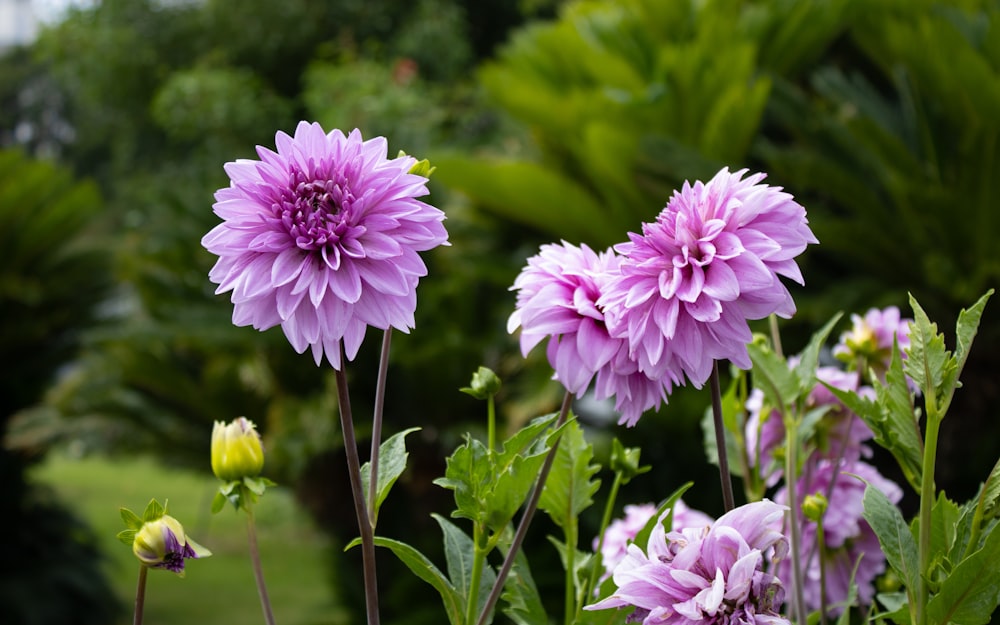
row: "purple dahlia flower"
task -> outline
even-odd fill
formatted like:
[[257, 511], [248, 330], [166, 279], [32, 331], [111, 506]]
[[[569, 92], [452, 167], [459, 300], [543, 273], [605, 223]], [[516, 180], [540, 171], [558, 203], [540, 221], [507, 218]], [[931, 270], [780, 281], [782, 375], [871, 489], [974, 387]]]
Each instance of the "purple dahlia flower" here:
[[216, 192], [213, 211], [224, 220], [202, 239], [202, 245], [219, 258], [208, 277], [218, 285], [217, 293], [232, 291], [233, 324], [264, 330], [279, 324], [297, 353], [310, 348], [317, 364], [325, 357], [335, 369], [341, 368], [340, 341], [344, 343], [348, 360], [355, 357], [369, 325], [381, 329], [396, 328], [405, 332], [414, 326], [417, 281], [427, 270], [418, 253], [447, 243], [443, 212], [415, 198], [428, 194], [425, 177], [408, 173], [416, 161], [411, 156], [387, 159], [387, 142], [382, 136], [364, 142], [358, 129], [345, 136], [339, 129], [326, 134], [318, 123], [299, 122], [293, 137], [279, 131], [275, 137], [277, 151], [258, 146], [259, 160], [240, 159], [224, 166], [232, 184]]
[[[827, 606], [832, 614], [842, 613], [849, 592], [852, 574], [858, 566], [854, 578], [860, 603], [869, 606], [875, 594], [874, 580], [885, 571], [886, 560], [876, 535], [863, 516], [863, 499], [866, 483], [880, 490], [892, 503], [898, 503], [902, 497], [902, 490], [896, 483], [884, 477], [873, 467], [861, 461], [822, 459], [806, 464], [803, 476], [798, 480], [796, 488], [800, 502], [806, 495], [820, 493], [829, 500], [823, 517], [824, 545], [818, 545], [816, 523], [802, 517], [802, 545], [804, 580], [803, 596], [810, 610], [821, 608], [821, 580], [825, 581]], [[779, 563], [778, 576], [790, 576], [791, 566], [788, 561]], [[787, 501], [787, 486], [775, 493], [775, 501], [783, 502]], [[820, 565], [819, 548], [823, 549], [824, 567]]]
[[[628, 505], [624, 506], [625, 517], [613, 520], [605, 531], [602, 542], [598, 536], [593, 539], [593, 550], [600, 548], [605, 572], [601, 578], [602, 582], [610, 576], [626, 554], [628, 546], [656, 513], [657, 506], [650, 503], [637, 505]], [[672, 531], [678, 531], [685, 528], [706, 528], [713, 523], [713, 519], [705, 513], [688, 507], [682, 500], [678, 500], [673, 507], [672, 522]]]
[[642, 235], [629, 233], [629, 241], [614, 248], [625, 257], [621, 264], [621, 278], [613, 282], [598, 303], [605, 308], [609, 329], [613, 337], [626, 338], [640, 370], [655, 379], [680, 379], [683, 374], [699, 388], [710, 375], [714, 360], [726, 359], [746, 370], [751, 366], [746, 346], [752, 337], [747, 321], [775, 314], [788, 318], [795, 312], [794, 300], [778, 276], [784, 276], [801, 284], [803, 280], [795, 259], [809, 244], [818, 242], [808, 226], [804, 208], [780, 188], [759, 184], [766, 175], [759, 173], [743, 179], [745, 169], [732, 174], [725, 167], [708, 183], [685, 184], [680, 192], [676, 192], [654, 223], [642, 224]]
[[621, 415], [620, 422], [632, 426], [646, 409], [659, 407], [672, 387], [671, 380], [655, 380], [640, 372], [636, 363], [629, 358], [627, 340], [609, 336], [602, 307], [598, 305], [599, 296], [616, 277], [620, 258], [610, 249], [598, 254], [586, 245], [576, 246], [564, 243], [543, 245], [538, 254], [530, 258], [510, 289], [518, 292], [516, 306], [508, 321], [508, 330], [512, 333], [520, 328], [520, 347], [525, 356], [543, 340], [548, 339], [546, 354], [557, 380], [570, 392], [579, 395], [584, 393], [596, 377], [595, 398], [599, 400], [615, 397], [617, 409]]
[[788, 543], [780, 529], [785, 507], [765, 499], [736, 508], [721, 517], [709, 527], [693, 527], [667, 533], [660, 522], [653, 528], [645, 552], [634, 544], [629, 545], [626, 555], [615, 569], [613, 579], [617, 589], [609, 598], [584, 608], [590, 610], [627, 607], [635, 608], [628, 621], [649, 625], [660, 624], [743, 625], [756, 623], [781, 625], [789, 623], [777, 611], [783, 602], [784, 590], [780, 580], [765, 570], [767, 561], [781, 558], [787, 553]]

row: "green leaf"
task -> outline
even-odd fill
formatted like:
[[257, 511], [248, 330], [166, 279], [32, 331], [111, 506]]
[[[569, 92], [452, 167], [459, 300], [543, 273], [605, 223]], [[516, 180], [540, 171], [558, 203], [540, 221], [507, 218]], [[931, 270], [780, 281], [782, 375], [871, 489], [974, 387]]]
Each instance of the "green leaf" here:
[[878, 489], [868, 484], [863, 497], [864, 517], [875, 533], [889, 564], [897, 573], [909, 593], [915, 592], [918, 586], [919, 574], [919, 561], [917, 544], [908, 526], [897, 507]]
[[[739, 388], [741, 381], [740, 377], [735, 377], [728, 386], [721, 399], [726, 451], [729, 460], [730, 473], [742, 477], [740, 468], [741, 463], [736, 460], [745, 454], [740, 445], [744, 439], [741, 431], [738, 417], [745, 411], [739, 397]], [[703, 435], [703, 443], [706, 460], [711, 464], [718, 466], [719, 461], [713, 410], [710, 405], [706, 410], [700, 423]]]
[[842, 316], [842, 313], [837, 313], [818, 331], [814, 333], [806, 347], [801, 353], [800, 359], [794, 369], [802, 385], [801, 392], [806, 393], [811, 391], [815, 383], [815, 373], [818, 365], [819, 355], [830, 333]]
[[989, 289], [971, 308], [960, 312], [956, 326], [956, 348], [955, 355], [957, 362], [958, 376], [964, 367], [972, 343], [977, 331], [985, 305], [994, 292], [994, 289]]
[[567, 527], [577, 519], [581, 512], [593, 504], [593, 496], [600, 485], [600, 481], [592, 479], [601, 467], [590, 462], [593, 458], [593, 446], [587, 442], [582, 429], [575, 420], [567, 424], [561, 436], [556, 454], [538, 504], [540, 509], [546, 512], [559, 527]]
[[[406, 468], [406, 463], [408, 456], [405, 446], [405, 437], [412, 432], [418, 431], [420, 427], [414, 427], [394, 434], [379, 445], [379, 468], [377, 478], [374, 516], [377, 520], [378, 511], [394, 484]], [[361, 468], [361, 479], [366, 501], [370, 501], [371, 462], [366, 462]]]
[[154, 521], [162, 517], [166, 512], [166, 505], [161, 506], [155, 499], [152, 499], [145, 509], [142, 518], [143, 522], [149, 522]]
[[502, 611], [518, 625], [536, 625], [549, 623], [549, 619], [530, 571], [529, 563], [522, 549], [515, 556], [514, 561], [504, 585], [502, 598], [507, 605]]
[[961, 514], [961, 509], [956, 503], [947, 498], [944, 492], [939, 492], [938, 497], [932, 508], [931, 519], [931, 535], [930, 552], [932, 559], [937, 558], [940, 563], [946, 563], [950, 558], [950, 554], [955, 544], [956, 530]]
[[[411, 546], [396, 540], [375, 536], [374, 541], [376, 546], [390, 549], [404, 565], [419, 578], [434, 587], [439, 593], [442, 599], [443, 605], [451, 625], [463, 625], [464, 617], [464, 603], [458, 592], [440, 570], [428, 559], [421, 553]], [[348, 548], [358, 542], [354, 540]]]
[[139, 531], [144, 521], [141, 519], [133, 512], [129, 508], [121, 507], [120, 512], [121, 518], [128, 529]]
[[1000, 458], [998, 460], [981, 488], [977, 504], [981, 509], [981, 518], [986, 519], [990, 519], [996, 516], [1000, 513], [1000, 506], [998, 506], [1000, 498]]
[[879, 603], [884, 607], [884, 611], [874, 614], [871, 619], [871, 622], [888, 620], [901, 625], [911, 625], [913, 620], [910, 612], [907, 593], [903, 592], [893, 592], [889, 593], [879, 593], [876, 597]]
[[641, 466], [639, 463], [641, 451], [640, 447], [629, 448], [625, 448], [616, 436], [612, 441], [612, 450], [610, 456], [610, 470], [621, 475], [621, 485], [627, 484], [635, 477], [651, 470], [652, 466], [648, 465]]
[[[911, 293], [910, 304], [914, 314], [914, 320], [909, 327], [910, 346], [907, 352], [908, 358], [903, 361], [903, 369], [925, 394], [934, 398], [937, 406], [942, 405], [942, 399], [952, 391], [955, 380], [957, 362], [946, 349], [943, 334], [938, 333], [936, 324], [931, 321]], [[950, 388], [945, 388], [946, 382]]]
[[116, 536], [117, 539], [127, 546], [132, 547], [137, 530], [133, 529], [127, 529], [119, 532]]
[[[432, 514], [433, 518], [438, 522], [442, 530], [445, 554], [449, 579], [453, 588], [457, 591], [463, 605], [467, 605], [472, 577], [475, 546], [472, 539], [459, 528], [440, 515]], [[482, 610], [492, 587], [496, 581], [496, 574], [484, 559], [480, 582], [477, 597], [477, 614]]]
[[211, 512], [215, 514], [221, 511], [224, 507], [228, 500], [226, 496], [220, 491], [216, 491], [212, 501], [211, 508]]
[[994, 525], [982, 548], [960, 562], [946, 579], [942, 582], [938, 593], [931, 598], [927, 605], [927, 613], [932, 623], [954, 623], [958, 625], [982, 625], [990, 621], [993, 612], [1000, 603], [1000, 584], [996, 583], [1000, 575], [1000, 534]]
[[782, 409], [794, 402], [800, 392], [802, 383], [795, 372], [789, 368], [787, 361], [776, 353], [767, 345], [762, 342], [755, 341], [747, 346], [748, 352], [753, 365], [754, 384], [762, 390], [769, 403], [775, 408]]
[[266, 480], [266, 478], [250, 477], [246, 476], [242, 478], [242, 482], [245, 487], [256, 496], [262, 496], [266, 491], [266, 489], [270, 480]]

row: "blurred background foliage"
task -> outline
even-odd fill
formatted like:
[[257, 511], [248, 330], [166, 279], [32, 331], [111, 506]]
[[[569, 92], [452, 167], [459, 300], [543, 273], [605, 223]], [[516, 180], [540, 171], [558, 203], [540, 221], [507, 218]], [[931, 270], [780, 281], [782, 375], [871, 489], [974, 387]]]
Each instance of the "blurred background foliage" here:
[[[410, 469], [389, 503], [380, 532], [433, 552], [439, 534], [428, 513], [448, 510], [447, 492], [429, 485], [464, 431], [480, 429], [482, 407], [458, 391], [481, 363], [496, 369], [507, 383], [500, 404], [510, 425], [557, 407], [559, 396], [540, 353], [523, 360], [504, 327], [514, 302], [506, 287], [540, 243], [561, 239], [604, 248], [653, 218], [684, 180], [709, 177], [723, 166], [765, 171], [804, 204], [820, 242], [802, 261], [807, 286], [793, 290], [801, 314], [783, 326], [789, 350], [834, 313], [904, 303], [909, 290], [947, 331], [958, 312], [1000, 279], [996, 180], [1000, 180], [1000, 4], [995, 0], [586, 0], [336, 0], [204, 0], [193, 2], [102, 0], [70, 11], [29, 46], [8, 50], [0, 60], [0, 234], [9, 258], [0, 274], [0, 350], [5, 366], [0, 415], [3, 495], [30, 529], [40, 486], [26, 482], [24, 469], [54, 447], [70, 444], [78, 453], [153, 454], [164, 462], [206, 470], [211, 422], [247, 415], [266, 433], [269, 477], [293, 487], [301, 504], [338, 545], [354, 535], [330, 372], [293, 353], [278, 328], [262, 334], [230, 324], [231, 306], [206, 279], [213, 260], [198, 242], [215, 223], [211, 193], [228, 183], [221, 164], [246, 157], [301, 119], [388, 137], [391, 151], [405, 151], [436, 164], [430, 201], [446, 210], [452, 246], [427, 254], [430, 275], [421, 282], [415, 332], [394, 335], [386, 416], [388, 433], [416, 424]], [[613, 425], [607, 406], [578, 405], [602, 454], [613, 435], [638, 446], [656, 469], [623, 496], [634, 502], [653, 500], [690, 478], [707, 487], [688, 495], [691, 504], [717, 513], [716, 478], [698, 444], [705, 394], [682, 388], [665, 408], [628, 431]], [[1000, 347], [1000, 309], [988, 307], [952, 420], [945, 423], [940, 482], [953, 498], [970, 497], [995, 458]], [[384, 592], [386, 620], [439, 621], [436, 603], [415, 602], [421, 583], [402, 571]], [[87, 542], [67, 541], [66, 551], [93, 586], [55, 622], [108, 623], [114, 613], [79, 606], [110, 605], [98, 575], [85, 574]], [[380, 337], [373, 332], [349, 372], [359, 415], [369, 413]], [[330, 566], [351, 569], [356, 563], [333, 547]], [[38, 600], [19, 590], [10, 606]]]

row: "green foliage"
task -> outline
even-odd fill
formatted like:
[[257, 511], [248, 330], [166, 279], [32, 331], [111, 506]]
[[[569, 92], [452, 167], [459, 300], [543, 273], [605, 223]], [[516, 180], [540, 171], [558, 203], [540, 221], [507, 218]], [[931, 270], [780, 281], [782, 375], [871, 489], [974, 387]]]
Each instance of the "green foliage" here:
[[864, 501], [864, 517], [878, 537], [880, 544], [890, 566], [896, 571], [906, 588], [910, 606], [915, 605], [915, 595], [920, 575], [917, 542], [898, 508], [879, 490], [869, 485], [865, 488]]
[[417, 426], [394, 434], [381, 443], [379, 447], [379, 467], [375, 489], [375, 496], [372, 500], [370, 491], [371, 483], [371, 462], [366, 462], [361, 468], [361, 481], [365, 491], [365, 501], [374, 501], [374, 510], [370, 511], [374, 519], [378, 519], [378, 511], [393, 486], [405, 469], [408, 456], [405, 446], [405, 438], [408, 434], [420, 430]]
[[577, 520], [581, 512], [593, 504], [593, 496], [600, 486], [601, 481], [593, 478], [601, 467], [591, 463], [593, 456], [593, 445], [586, 440], [582, 428], [575, 420], [565, 425], [559, 440], [559, 445], [549, 474], [539, 500], [539, 508], [547, 513], [557, 526], [565, 528]]

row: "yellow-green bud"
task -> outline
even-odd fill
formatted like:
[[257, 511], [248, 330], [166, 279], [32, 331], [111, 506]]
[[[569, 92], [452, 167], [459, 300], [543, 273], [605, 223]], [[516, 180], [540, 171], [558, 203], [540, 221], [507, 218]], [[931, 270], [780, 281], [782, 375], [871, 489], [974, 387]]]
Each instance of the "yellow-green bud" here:
[[220, 479], [227, 482], [239, 480], [245, 477], [255, 477], [261, 472], [264, 462], [264, 455], [260, 437], [252, 422], [243, 417], [239, 417], [227, 425], [218, 421], [214, 424], [211, 447], [211, 463], [214, 474]]
[[805, 517], [814, 522], [820, 522], [828, 506], [828, 500], [823, 494], [819, 493], [809, 495], [805, 496], [802, 505], [802, 510]]
[[501, 380], [492, 370], [484, 366], [480, 366], [473, 376], [469, 387], [464, 387], [459, 390], [478, 399], [485, 399], [498, 393], [501, 386]]
[[165, 514], [154, 520], [144, 522], [133, 538], [133, 552], [144, 565], [153, 568], [161, 568], [183, 575], [185, 558], [198, 558], [210, 556], [211, 552], [186, 536], [183, 527], [174, 517]]

